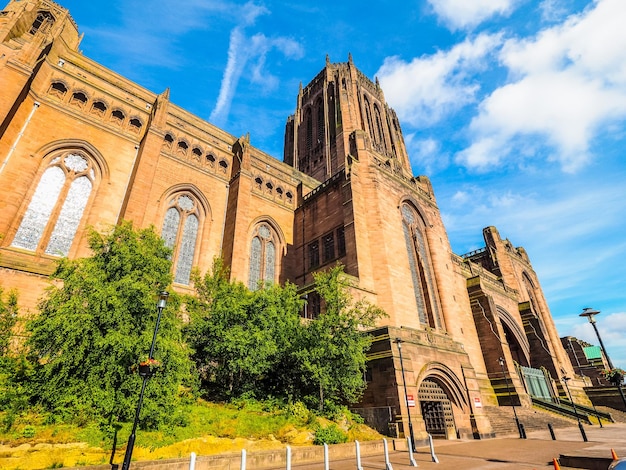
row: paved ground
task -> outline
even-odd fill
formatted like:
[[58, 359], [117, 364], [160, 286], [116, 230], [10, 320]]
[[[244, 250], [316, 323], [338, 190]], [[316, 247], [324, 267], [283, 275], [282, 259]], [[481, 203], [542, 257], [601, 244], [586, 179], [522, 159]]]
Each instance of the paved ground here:
[[[414, 456], [419, 468], [425, 469], [494, 470], [520, 470], [545, 468], [553, 469], [552, 459], [565, 455], [597, 456], [598, 457], [611, 458], [611, 449], [615, 450], [619, 458], [626, 458], [626, 424], [621, 423], [603, 426], [584, 426], [588, 442], [584, 442], [578, 427], [555, 430], [557, 441], [552, 441], [548, 430], [529, 433], [528, 439], [524, 440], [514, 437], [480, 440], [435, 441], [435, 451], [440, 463], [433, 463], [428, 447], [420, 447]], [[393, 470], [406, 470], [414, 468], [409, 465], [408, 451], [391, 451], [390, 460]], [[372, 457], [363, 457], [362, 462], [363, 470], [386, 470], [383, 455]], [[356, 470], [355, 460], [330, 462], [329, 470]], [[293, 461], [292, 469], [324, 470], [324, 463], [300, 465]], [[561, 465], [562, 470], [585, 467], [568, 467]]]

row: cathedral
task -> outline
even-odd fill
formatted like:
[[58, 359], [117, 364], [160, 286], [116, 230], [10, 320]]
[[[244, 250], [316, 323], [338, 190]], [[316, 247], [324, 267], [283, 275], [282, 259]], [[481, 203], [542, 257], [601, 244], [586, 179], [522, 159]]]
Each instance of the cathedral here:
[[250, 145], [249, 137], [238, 138], [170, 102], [168, 90], [157, 95], [93, 61], [79, 51], [81, 35], [68, 10], [49, 0], [11, 0], [0, 14], [0, 182], [4, 188], [0, 204], [0, 285], [7, 290], [17, 288], [21, 310], [33, 312], [60, 257], [78, 258], [91, 255], [87, 243], [88, 226], [103, 232], [125, 219], [139, 227], [155, 226], [173, 253], [174, 291], [193, 294], [190, 275], [194, 267], [206, 273], [216, 256], [222, 257], [232, 276], [255, 290], [261, 281], [296, 283], [306, 304], [302, 315], [313, 319], [323, 306], [312, 288], [313, 274], [341, 262], [354, 285], [352, 295], [379, 305], [388, 314], [374, 330], [366, 375], [367, 389], [357, 409], [382, 432], [405, 436], [411, 423], [417, 437], [489, 437], [495, 435], [487, 410], [502, 405], [532, 406], [534, 399], [555, 400], [566, 395], [562, 376], [573, 378], [568, 385], [577, 402], [590, 403], [561, 343], [538, 278], [524, 249], [516, 247], [493, 227], [483, 229], [484, 248], [459, 256], [452, 250], [431, 183], [426, 176], [414, 176], [396, 112], [388, 106], [379, 83], [362, 74], [351, 59], [334, 64], [327, 57], [319, 74], [297, 92], [294, 114], [286, 119], [283, 161]]

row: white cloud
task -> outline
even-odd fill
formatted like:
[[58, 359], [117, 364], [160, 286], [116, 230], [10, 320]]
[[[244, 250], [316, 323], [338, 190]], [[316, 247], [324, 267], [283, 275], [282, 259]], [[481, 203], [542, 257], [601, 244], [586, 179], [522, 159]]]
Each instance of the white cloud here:
[[440, 51], [433, 55], [413, 59], [409, 64], [398, 57], [388, 57], [376, 74], [379, 79], [387, 100], [396, 111], [401, 121], [415, 127], [436, 122], [452, 112], [476, 100], [475, 96], [479, 88], [479, 83], [471, 78], [471, 72], [483, 69], [485, 59], [501, 42], [500, 36], [482, 34], [474, 39], [468, 39], [447, 51]]
[[500, 60], [510, 71], [512, 82], [497, 89], [481, 103], [478, 114], [471, 122], [472, 144], [457, 155], [457, 162], [472, 168], [485, 169], [502, 162], [508, 157], [519, 159], [518, 151], [530, 140], [542, 139], [553, 151], [552, 159], [557, 160], [565, 171], [577, 171], [591, 159], [589, 147], [594, 137], [603, 126], [626, 119], [626, 36], [623, 32], [623, 25], [626, 20], [626, 2], [619, 0], [599, 0], [593, 9], [572, 17], [561, 25], [546, 29], [533, 38], [521, 40], [517, 39], [507, 41], [501, 51]]
[[519, 1], [513, 0], [428, 0], [437, 15], [448, 25], [453, 29], [463, 29], [475, 26], [487, 19], [495, 15], [507, 15], [514, 9], [515, 5]]
[[237, 26], [231, 31], [227, 64], [222, 79], [220, 90], [215, 107], [211, 113], [209, 120], [218, 125], [223, 125], [229, 113], [231, 104], [237, 85], [245, 70], [247, 65], [250, 64], [249, 80], [253, 83], [262, 86], [264, 90], [273, 89], [278, 85], [278, 78], [265, 69], [267, 54], [272, 50], [276, 49], [289, 58], [299, 58], [304, 54], [301, 45], [292, 39], [284, 37], [269, 38], [260, 32], [251, 37], [247, 37], [243, 27], [252, 25], [255, 19], [262, 14], [269, 14], [268, 10], [251, 3], [247, 3], [242, 18], [242, 24]]

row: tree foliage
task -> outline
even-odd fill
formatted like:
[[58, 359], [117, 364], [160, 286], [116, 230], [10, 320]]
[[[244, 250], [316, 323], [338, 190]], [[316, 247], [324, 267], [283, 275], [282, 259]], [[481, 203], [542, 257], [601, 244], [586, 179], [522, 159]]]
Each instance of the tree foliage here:
[[[75, 260], [62, 259], [53, 275], [56, 281], [40, 304], [40, 314], [27, 325], [31, 335], [28, 341], [29, 350], [36, 360], [36, 378], [32, 383], [33, 400], [62, 415], [68, 413], [75, 417], [98, 418], [110, 421], [131, 419], [137, 402], [141, 381], [135, 369], [141, 355], [146, 355], [149, 350], [157, 316], [156, 295], [171, 284], [169, 250], [153, 229], [135, 230], [129, 222], [116, 226], [107, 236], [91, 231], [89, 242], [94, 256]], [[180, 322], [176, 313], [179, 307], [177, 296], [172, 295], [163, 313], [154, 356], [162, 365], [160, 372], [148, 382], [141, 420], [143, 426], [155, 426], [164, 420], [178, 397], [181, 385], [191, 381], [188, 352], [182, 340]]]
[[6, 301], [4, 298], [4, 291], [0, 286], [0, 357], [4, 357], [8, 355], [11, 345], [11, 340], [13, 336], [18, 314], [17, 297], [17, 292], [13, 290], [9, 292]]
[[220, 260], [216, 260], [212, 270], [202, 278], [196, 277], [194, 282], [198, 297], [190, 298], [187, 308], [190, 314], [190, 322], [186, 329], [186, 336], [194, 352], [193, 357], [200, 371], [205, 390], [215, 398], [229, 399], [246, 394], [267, 394], [270, 388], [280, 387], [273, 377], [275, 367], [283, 361], [283, 357], [290, 344], [290, 336], [299, 328], [299, 311], [301, 303], [292, 284], [284, 287], [272, 286], [251, 293], [241, 282], [229, 282], [227, 271]]
[[300, 400], [321, 410], [327, 405], [356, 402], [365, 387], [363, 376], [370, 339], [362, 330], [373, 325], [383, 311], [365, 301], [354, 302], [349, 292], [350, 284], [340, 266], [315, 276], [315, 288], [325, 302], [325, 310], [315, 321], [305, 322], [299, 317], [302, 301], [293, 285], [269, 286], [251, 293], [240, 282], [230, 282], [221, 261], [217, 260], [211, 272], [195, 280], [197, 296], [188, 300], [190, 322], [186, 329], [187, 337], [203, 379], [203, 386], [209, 398], [233, 398], [252, 393], [263, 398], [270, 396], [292, 402]]
[[343, 267], [339, 265], [327, 271], [314, 274], [315, 288], [326, 306], [316, 320], [309, 323], [302, 337], [302, 343], [297, 353], [303, 379], [303, 387], [305, 402], [311, 406], [315, 406], [321, 411], [328, 406], [357, 402], [366, 386], [364, 375], [366, 364], [366, 353], [370, 346], [371, 338], [363, 330], [374, 326], [377, 319], [386, 314], [381, 309], [365, 300], [354, 301], [350, 293], [352, 284], [343, 271]]

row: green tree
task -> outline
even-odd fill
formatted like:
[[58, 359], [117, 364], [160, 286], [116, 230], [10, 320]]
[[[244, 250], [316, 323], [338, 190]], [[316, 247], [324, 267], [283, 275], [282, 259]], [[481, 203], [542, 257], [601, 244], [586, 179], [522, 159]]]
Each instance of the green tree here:
[[212, 271], [194, 279], [197, 296], [188, 300], [187, 308], [190, 315], [190, 321], [186, 328], [186, 336], [193, 351], [193, 357], [201, 373], [203, 385], [211, 398], [234, 398], [245, 394], [266, 395], [270, 394], [284, 396], [286, 385], [277, 379], [276, 369], [284, 359], [286, 352], [290, 350], [291, 338], [300, 326], [299, 311], [301, 304], [294, 286], [268, 286], [252, 293], [240, 282], [230, 282], [227, 270], [220, 259], [216, 259]]
[[17, 297], [17, 292], [13, 290], [9, 292], [5, 302], [3, 289], [0, 286], [0, 357], [4, 357], [8, 355], [11, 345], [11, 340], [13, 336], [18, 314]]
[[[170, 251], [153, 229], [134, 230], [130, 223], [124, 221], [105, 236], [92, 231], [88, 240], [94, 256], [76, 260], [61, 260], [53, 276], [56, 281], [40, 304], [40, 314], [27, 325], [31, 335], [28, 341], [30, 353], [36, 357], [36, 379], [32, 384], [33, 399], [56, 413], [81, 419], [100, 418], [111, 423], [132, 419], [142, 381], [135, 370], [140, 356], [148, 354], [156, 320], [156, 294], [171, 285]], [[162, 317], [154, 357], [162, 363], [162, 369], [148, 382], [140, 425], [144, 427], [153, 427], [164, 421], [172, 409], [183, 385], [192, 383], [191, 365], [186, 347], [182, 340], [180, 320], [177, 315], [180, 300], [172, 294]]]
[[306, 403], [323, 411], [326, 407], [358, 401], [366, 385], [364, 378], [366, 363], [366, 353], [370, 346], [372, 338], [363, 331], [374, 326], [377, 319], [386, 314], [381, 309], [365, 300], [354, 301], [350, 293], [352, 284], [344, 272], [342, 266], [338, 265], [327, 271], [314, 274], [315, 289], [323, 300], [325, 309], [317, 318], [309, 323], [300, 339], [300, 346], [297, 351]]

